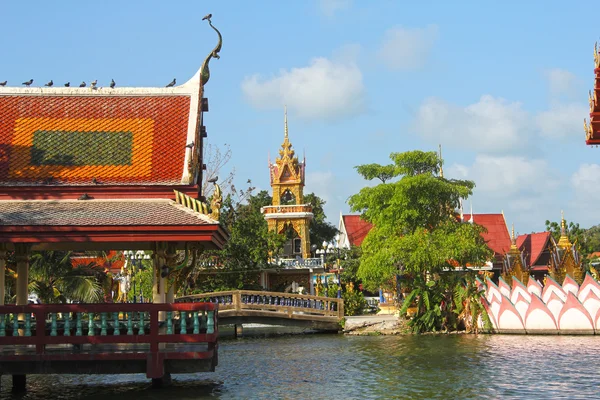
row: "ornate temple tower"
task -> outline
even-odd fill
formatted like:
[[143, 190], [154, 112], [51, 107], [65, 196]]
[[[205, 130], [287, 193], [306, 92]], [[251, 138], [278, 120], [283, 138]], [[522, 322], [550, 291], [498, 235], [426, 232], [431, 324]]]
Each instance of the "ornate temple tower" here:
[[293, 229], [293, 234], [291, 253], [285, 256], [293, 256], [298, 255], [304, 258], [310, 258], [310, 249], [309, 226], [313, 217], [312, 208], [309, 204], [303, 204], [303, 190], [305, 183], [305, 160], [300, 163], [293, 149], [288, 136], [287, 109], [284, 114], [284, 141], [279, 152], [279, 156], [272, 164], [269, 160], [270, 182], [273, 192], [272, 206], [263, 207], [262, 211], [268, 223], [269, 230], [281, 234], [286, 234], [289, 229]]
[[561, 217], [561, 236], [558, 243], [554, 242], [554, 247], [548, 270], [551, 277], [557, 282], [562, 283], [567, 275], [574, 279], [577, 283], [582, 284], [585, 274], [582, 261], [575, 245], [571, 243], [567, 235], [566, 228], [566, 224], [563, 213]]
[[523, 255], [516, 245], [516, 238], [514, 230], [514, 225], [513, 223], [511, 235], [511, 246], [504, 258], [502, 277], [508, 285], [512, 285], [512, 278], [514, 277], [526, 286], [528, 284], [529, 276], [529, 271], [527, 268]]

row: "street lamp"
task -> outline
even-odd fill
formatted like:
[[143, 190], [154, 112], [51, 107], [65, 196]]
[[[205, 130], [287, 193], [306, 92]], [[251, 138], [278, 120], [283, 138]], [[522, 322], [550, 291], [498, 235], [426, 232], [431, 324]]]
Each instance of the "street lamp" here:
[[[137, 292], [136, 281], [135, 276], [137, 271], [135, 267], [139, 270], [143, 269], [143, 261], [152, 258], [143, 251], [123, 251], [124, 255], [131, 260], [132, 266], [131, 275], [133, 283], [133, 293], [134, 291], [133, 299], [133, 303], [137, 303]], [[140, 301], [144, 301], [143, 300], [142, 290], [140, 286]]]
[[[323, 241], [321, 249], [316, 250], [316, 253], [320, 255], [321, 257], [323, 267], [325, 273], [326, 263], [326, 258], [327, 254], [332, 254], [334, 249], [333, 243], [329, 243], [329, 244], [325, 241]], [[324, 284], [327, 291], [328, 288], [328, 281], [325, 275], [325, 282]]]

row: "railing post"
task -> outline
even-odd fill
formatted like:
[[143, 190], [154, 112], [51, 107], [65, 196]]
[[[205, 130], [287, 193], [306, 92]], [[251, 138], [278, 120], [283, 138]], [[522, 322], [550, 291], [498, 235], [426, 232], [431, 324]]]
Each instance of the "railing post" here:
[[237, 290], [239, 291], [235, 291], [232, 295], [232, 297], [234, 304], [235, 310], [239, 311], [241, 308], [242, 303], [241, 300], [241, 291]]
[[338, 299], [338, 319], [341, 320], [344, 318], [344, 303], [343, 298], [339, 298], [341, 299]]

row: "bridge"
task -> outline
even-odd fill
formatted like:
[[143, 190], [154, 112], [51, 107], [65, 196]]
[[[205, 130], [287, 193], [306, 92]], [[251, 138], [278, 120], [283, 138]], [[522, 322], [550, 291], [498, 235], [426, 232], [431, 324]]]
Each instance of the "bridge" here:
[[238, 290], [232, 291], [215, 292], [192, 295], [177, 298], [175, 303], [186, 303], [205, 302], [218, 304], [219, 316], [218, 325], [236, 325], [236, 332], [241, 332], [242, 324], [256, 323], [271, 325], [304, 327], [317, 330], [328, 331], [337, 331], [341, 329], [340, 321], [344, 318], [343, 300], [336, 298], [288, 293], [261, 291]]

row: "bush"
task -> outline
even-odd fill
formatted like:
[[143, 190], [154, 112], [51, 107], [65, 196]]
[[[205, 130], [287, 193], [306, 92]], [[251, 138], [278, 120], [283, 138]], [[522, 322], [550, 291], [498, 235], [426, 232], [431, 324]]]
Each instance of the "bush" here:
[[349, 292], [347, 291], [343, 293], [344, 309], [345, 315], [351, 316], [356, 315], [360, 315], [367, 306], [367, 302], [362, 292], [354, 291]]

